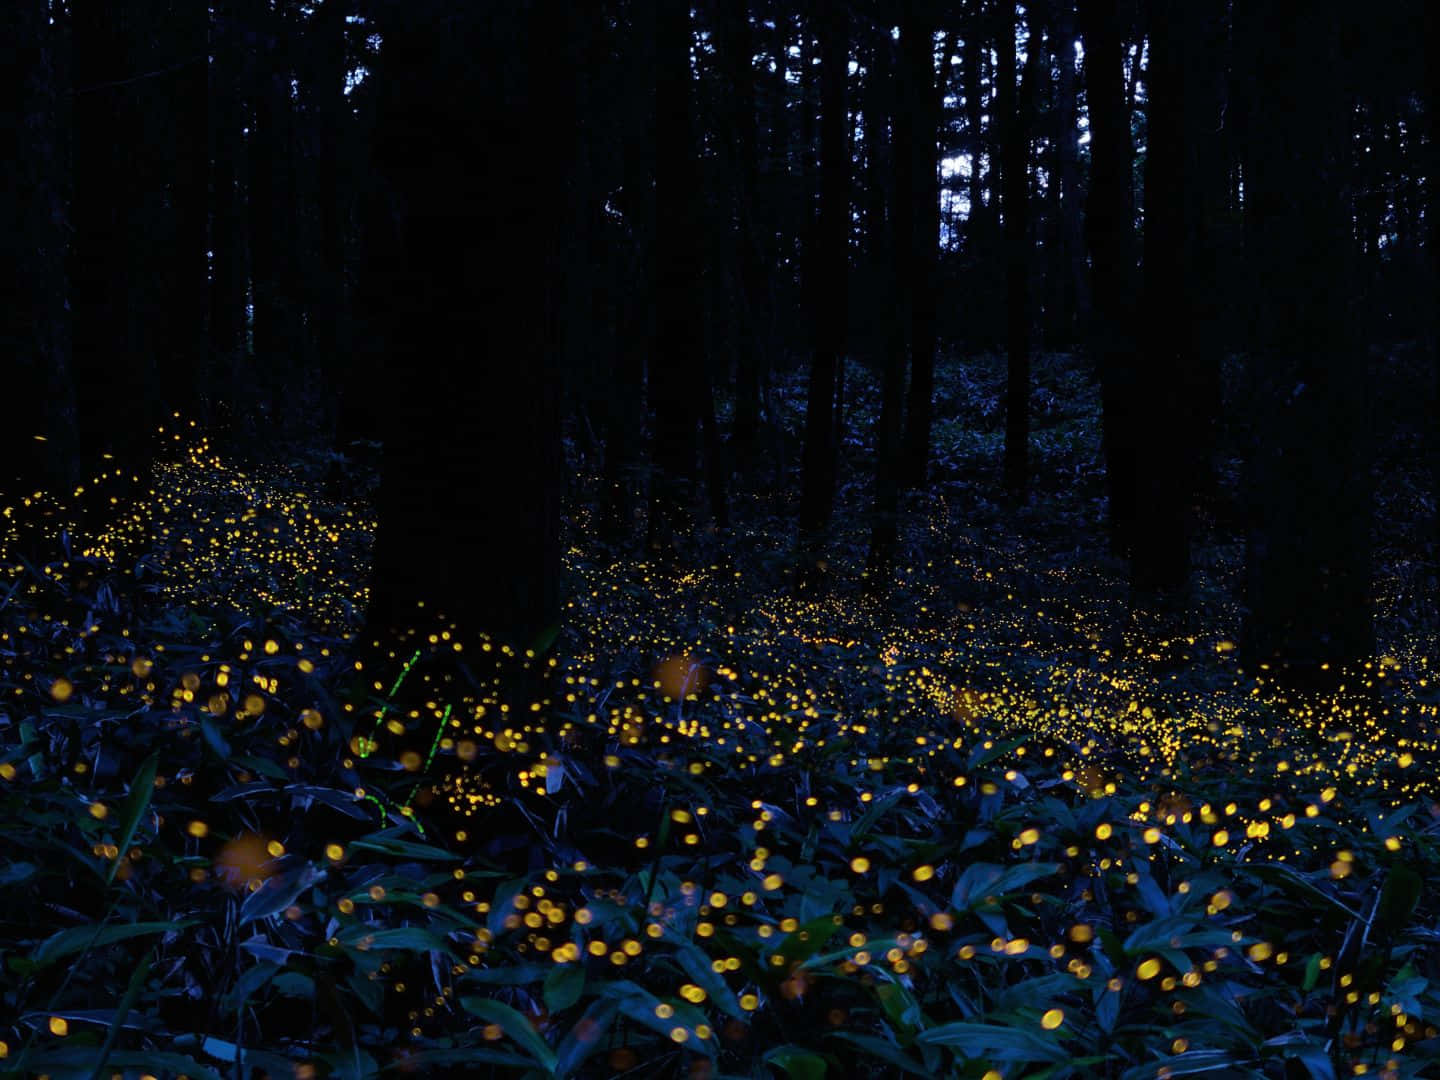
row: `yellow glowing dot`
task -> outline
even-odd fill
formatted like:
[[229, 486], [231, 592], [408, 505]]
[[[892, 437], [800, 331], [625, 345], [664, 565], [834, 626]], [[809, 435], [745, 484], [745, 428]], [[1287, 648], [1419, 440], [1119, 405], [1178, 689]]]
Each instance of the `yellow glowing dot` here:
[[93, 802], [89, 808], [89, 814], [98, 820], [102, 820], [106, 818], [108, 814], [108, 807], [104, 804], [100, 802]]
[[74, 687], [68, 679], [62, 677], [54, 680], [50, 689], [51, 696], [57, 702], [63, 703], [69, 700], [73, 693]]
[[913, 877], [915, 881], [920, 882], [930, 881], [934, 876], [935, 872], [934, 867], [927, 864], [916, 868], [913, 872]]
[[739, 1003], [742, 1009], [746, 1011], [753, 1011], [758, 1008], [759, 1002], [757, 995], [750, 993], [745, 993], [739, 999]]
[[1212, 841], [1215, 847], [1224, 847], [1228, 842], [1229, 836], [1227, 831], [1222, 829], [1217, 831], [1213, 834]]
[[1053, 1008], [1044, 1013], [1041, 1019], [1041, 1025], [1046, 1030], [1052, 1030], [1058, 1027], [1063, 1023], [1064, 1017], [1064, 1011], [1058, 1008]]
[[68, 1034], [68, 1023], [66, 1019], [58, 1016], [53, 1016], [49, 1018], [48, 1026], [51, 1033], [56, 1036], [63, 1037]]
[[851, 860], [850, 865], [851, 871], [857, 874], [863, 874], [869, 871], [871, 865], [868, 858], [861, 856], [857, 856]]
[[1095, 837], [1100, 840], [1105, 840], [1111, 837], [1113, 830], [1111, 825], [1107, 823], [1102, 823], [1095, 828]]
[[340, 844], [332, 843], [326, 846], [324, 850], [326, 857], [332, 861], [337, 862], [343, 859], [345, 854], [344, 849]]
[[208, 825], [202, 821], [194, 820], [189, 823], [187, 827], [188, 834], [197, 838], [202, 838], [208, 835]]
[[1157, 959], [1151, 958], [1142, 962], [1137, 969], [1137, 976], [1142, 980], [1147, 980], [1155, 976], [1161, 970], [1161, 962]]

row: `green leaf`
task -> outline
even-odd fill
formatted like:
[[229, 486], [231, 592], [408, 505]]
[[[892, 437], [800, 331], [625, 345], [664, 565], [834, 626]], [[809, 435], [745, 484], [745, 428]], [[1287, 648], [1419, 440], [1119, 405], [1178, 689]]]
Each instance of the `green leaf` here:
[[764, 1055], [764, 1061], [783, 1070], [790, 1080], [823, 1080], [827, 1073], [827, 1062], [822, 1056], [799, 1046], [785, 1045], [771, 1050]]
[[326, 871], [311, 864], [305, 863], [286, 873], [269, 878], [260, 889], [247, 895], [241, 906], [239, 914], [239, 924], [243, 925], [276, 914], [291, 906], [302, 893], [326, 877]]
[[951, 903], [954, 908], [961, 910], [974, 907], [989, 897], [1001, 898], [1024, 888], [1035, 880], [1055, 874], [1060, 870], [1060, 864], [1033, 862], [1006, 867], [985, 863], [974, 863], [963, 871], [952, 892]]
[[152, 963], [154, 952], [153, 947], [131, 974], [124, 994], [117, 1007], [116, 1013], [98, 1055], [97, 1062], [91, 1075], [91, 1080], [99, 1080], [106, 1061], [118, 1040], [126, 1017], [138, 999], [142, 991]]
[[1397, 863], [1390, 870], [1383, 885], [1375, 918], [1375, 924], [1387, 940], [1392, 940], [1406, 928], [1417, 906], [1423, 890], [1423, 881], [1418, 873], [1404, 863]]
[[582, 1016], [565, 1036], [557, 1051], [557, 1076], [564, 1077], [573, 1073], [592, 1052], [604, 1045], [603, 1039], [618, 1011], [618, 1004], [615, 1000], [603, 995], [593, 1001]]
[[219, 759], [223, 762], [229, 762], [232, 754], [232, 749], [222, 734], [213, 717], [207, 714], [201, 714], [200, 723], [202, 734], [206, 743]]
[[142, 818], [151, 801], [158, 764], [158, 751], [146, 758], [140, 767], [132, 784], [122, 811], [117, 846], [120, 856], [110, 862], [105, 878], [107, 885], [113, 881], [121, 860], [129, 850]]
[[695, 984], [701, 987], [715, 1005], [731, 1016], [742, 1021], [746, 1020], [746, 1014], [740, 1007], [737, 997], [726, 982], [723, 975], [715, 971], [711, 965], [710, 957], [697, 946], [686, 939], [666, 936], [678, 946], [674, 957]]
[[552, 1014], [560, 1012], [574, 1005], [582, 995], [585, 984], [585, 972], [583, 966], [576, 964], [555, 964], [545, 979], [543, 990], [543, 997], [547, 1008]]
[[878, 1037], [844, 1032], [832, 1032], [830, 1037], [849, 1043], [867, 1054], [903, 1071], [922, 1077], [931, 1077], [933, 1073], [908, 1057], [899, 1047]]
[[488, 1022], [497, 1024], [511, 1039], [526, 1050], [534, 1061], [548, 1073], [555, 1074], [557, 1062], [556, 1054], [527, 1018], [511, 1007], [495, 1000], [473, 996], [462, 998], [461, 1005], [467, 1011]]
[[368, 837], [352, 841], [350, 846], [356, 849], [369, 850], [402, 858], [430, 861], [454, 862], [458, 859], [455, 854], [431, 845], [403, 840], [381, 834], [376, 834]]
[[196, 924], [198, 920], [158, 921], [96, 927], [85, 926], [66, 929], [49, 937], [32, 952], [30, 959], [38, 966], [42, 967], [83, 951], [138, 937], [181, 930]]
[[952, 1022], [921, 1032], [916, 1038], [919, 1044], [950, 1046], [964, 1056], [985, 1061], [1023, 1063], [1058, 1063], [1068, 1059], [1070, 1053], [1056, 1042], [1022, 1029], [982, 1023]]
[[372, 949], [399, 949], [421, 952], [446, 952], [445, 943], [437, 936], [429, 931], [418, 927], [403, 927], [369, 932], [363, 925], [351, 929], [340, 939], [346, 944], [353, 944], [364, 939], [370, 940]]

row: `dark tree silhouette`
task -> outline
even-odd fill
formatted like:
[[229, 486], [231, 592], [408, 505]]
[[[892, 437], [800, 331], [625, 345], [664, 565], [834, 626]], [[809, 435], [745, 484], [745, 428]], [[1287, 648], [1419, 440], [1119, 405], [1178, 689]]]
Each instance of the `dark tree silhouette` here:
[[848, 43], [847, 17], [843, 0], [823, 0], [818, 18], [821, 47], [821, 197], [814, 252], [807, 265], [815, 280], [809, 289], [815, 346], [810, 369], [806, 417], [800, 523], [802, 535], [813, 540], [829, 525], [835, 493], [837, 454], [835, 408], [837, 371], [845, 346], [850, 216], [848, 121], [847, 117]]
[[652, 427], [651, 462], [653, 467], [649, 524], [649, 547], [660, 552], [672, 549], [678, 535], [689, 531], [697, 480], [697, 433], [707, 404], [709, 383], [705, 371], [702, 308], [702, 228], [693, 118], [691, 55], [693, 40], [688, 7], [660, 0], [655, 5], [656, 78], [655, 251], [655, 347], [648, 374], [648, 398]]
[[1332, 76], [1341, 60], [1342, 4], [1277, 2], [1245, 12], [1245, 33], [1254, 41], [1287, 41], [1289, 48], [1273, 51], [1257, 74], [1248, 107], [1250, 135], [1245, 161], [1246, 256], [1255, 275], [1253, 395], [1259, 417], [1251, 465], [1251, 526], [1248, 537], [1248, 646], [1255, 660], [1276, 660], [1301, 674], [1370, 654], [1373, 643], [1370, 616], [1370, 488], [1365, 369], [1352, 335], [1348, 286], [1349, 226], [1342, 169], [1349, 137], [1350, 101]]
[[245, 122], [242, 93], [242, 77], [244, 61], [243, 32], [238, 0], [215, 6], [210, 71], [210, 117], [211, 189], [210, 244], [211, 255], [209, 336], [211, 355], [207, 391], [214, 420], [224, 423], [235, 418], [234, 388], [241, 375], [247, 349], [246, 330], [247, 278], [243, 176]]
[[294, 115], [291, 88], [294, 66], [291, 58], [293, 9], [287, 0], [272, 6], [269, 0], [250, 0], [246, 30], [250, 47], [246, 82], [250, 108], [247, 147], [248, 233], [251, 273], [252, 337], [255, 368], [250, 378], [259, 384], [260, 402], [273, 419], [283, 410], [292, 409], [297, 386], [292, 375], [302, 369], [302, 287], [297, 246], [299, 224], [294, 145]]
[[[876, 98], [890, 105], [889, 175], [882, 189], [888, 193], [888, 232], [877, 237], [878, 249], [889, 256], [877, 269], [885, 283], [884, 294], [894, 299], [883, 320], [882, 398], [875, 436], [876, 450], [872, 531], [867, 562], [870, 588], [877, 591], [888, 585], [898, 539], [901, 451], [911, 305], [914, 297], [911, 285], [914, 245], [913, 125], [913, 118], [902, 94], [895, 93], [890, 38], [883, 30], [874, 46]], [[877, 127], [882, 117], [877, 108]]]
[[1133, 412], [1136, 359], [1132, 329], [1135, 259], [1130, 113], [1125, 94], [1120, 28], [1116, 0], [1079, 0], [1085, 44], [1086, 81], [1091, 137], [1091, 176], [1085, 226], [1091, 257], [1092, 312], [1086, 339], [1102, 385], [1102, 440], [1105, 463], [1111, 549], [1118, 554], [1128, 552], [1136, 522], [1136, 474], [1138, 449]]
[[1170, 0], [1150, 0], [1150, 48], [1145, 179], [1143, 314], [1139, 331], [1142, 353], [1135, 384], [1137, 436], [1144, 448], [1136, 460], [1137, 506], [1143, 507], [1144, 521], [1132, 534], [1132, 581], [1139, 591], [1174, 590], [1184, 586], [1189, 570], [1188, 523], [1192, 470], [1188, 464], [1195, 449], [1187, 390], [1195, 359], [1187, 276], [1194, 206], [1189, 194], [1196, 183], [1187, 171], [1186, 148], [1191, 134], [1186, 123], [1185, 37], [1181, 5]]
[[738, 251], [739, 301], [736, 362], [735, 407], [732, 442], [736, 470], [742, 478], [752, 479], [759, 438], [761, 383], [769, 367], [769, 283], [756, 206], [760, 184], [759, 145], [753, 60], [754, 44], [746, 0], [718, 0], [713, 4], [716, 27], [716, 47], [725, 87], [724, 115], [731, 157], [734, 233]]
[[1002, 168], [1007, 327], [1006, 340], [1007, 363], [1003, 484], [1008, 497], [1022, 503], [1028, 495], [1030, 422], [1029, 403], [1031, 377], [1029, 160], [1031, 112], [1039, 51], [1038, 33], [1032, 23], [1027, 66], [1022, 87], [1017, 84], [1015, 39], [1020, 25], [1014, 8], [1008, 8], [1009, 17], [1001, 20], [1003, 36], [997, 47], [999, 59], [997, 108], [1002, 123]]
[[160, 66], [151, 35], [164, 22], [147, 5], [116, 5], [104, 0], [80, 0], [71, 7], [73, 97], [71, 101], [74, 182], [71, 207], [70, 296], [77, 414], [83, 452], [91, 461], [109, 453], [108, 470], [127, 476], [139, 475], [148, 438], [159, 415], [156, 358], [161, 327], [160, 298], [162, 231], [168, 222], [162, 212], [167, 114], [159, 80], [133, 78]]
[[427, 629], [435, 613], [457, 622], [465, 638], [486, 632], [518, 647], [530, 646], [559, 620], [559, 546], [560, 443], [551, 282], [555, 271], [557, 186], [565, 143], [550, 130], [554, 118], [565, 115], [566, 88], [546, 62], [559, 7], [550, 0], [460, 12], [446, 3], [408, 0], [384, 6], [377, 24], [385, 42], [373, 138], [374, 166], [390, 216], [373, 224], [388, 231], [372, 245], [371, 275], [384, 285], [384, 449], [368, 633]]
[[925, 0], [912, 0], [903, 7], [900, 42], [905, 102], [911, 118], [909, 182], [913, 189], [910, 197], [913, 215], [909, 241], [911, 267], [908, 280], [910, 295], [910, 366], [901, 461], [901, 485], [911, 488], [925, 485], [930, 454], [934, 382], [939, 225], [939, 202], [937, 140], [940, 110], [934, 71], [934, 29]]
[[0, 503], [13, 507], [17, 498], [39, 489], [67, 489], [77, 478], [75, 407], [70, 371], [70, 324], [67, 312], [68, 280], [65, 256], [68, 236], [62, 168], [65, 152], [58, 97], [60, 31], [48, 23], [49, 4], [42, 0], [18, 0], [0, 13], [0, 77], [4, 90], [0, 105], [0, 188], [7, 192], [0, 227], [0, 348], [5, 360], [6, 418], [0, 428]]

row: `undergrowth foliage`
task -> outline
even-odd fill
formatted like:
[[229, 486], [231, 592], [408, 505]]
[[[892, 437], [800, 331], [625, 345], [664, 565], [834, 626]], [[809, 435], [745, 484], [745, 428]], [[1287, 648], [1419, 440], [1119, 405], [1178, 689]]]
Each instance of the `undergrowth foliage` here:
[[[238, 469], [199, 442], [156, 468], [152, 496], [121, 508], [112, 543], [74, 539], [64, 508], [45, 503], [50, 562], [7, 554], [0, 596], [0, 1002], [0, 1066], [17, 1075], [310, 1076], [448, 1075], [901, 1076], [1429, 1075], [1439, 1051], [1440, 806], [1435, 803], [1434, 690], [1424, 647], [1406, 637], [1327, 695], [1287, 692], [1234, 659], [1237, 616], [1221, 585], [1235, 567], [1220, 550], [1200, 579], [1195, 620], [1133, 614], [1113, 575], [1052, 538], [998, 533], [982, 513], [959, 517], [969, 449], [951, 446], [949, 495], [914, 513], [896, 586], [877, 596], [862, 578], [863, 541], [837, 533], [826, 595], [793, 597], [781, 527], [761, 510], [694, 569], [630, 564], [590, 539], [585, 506], [573, 508], [567, 631], [544, 655], [462, 646], [439, 621], [400, 643], [356, 643], [371, 522], [363, 504], [323, 492], [320, 467]], [[1089, 453], [1084, 417], [1057, 416], [1056, 455]]]

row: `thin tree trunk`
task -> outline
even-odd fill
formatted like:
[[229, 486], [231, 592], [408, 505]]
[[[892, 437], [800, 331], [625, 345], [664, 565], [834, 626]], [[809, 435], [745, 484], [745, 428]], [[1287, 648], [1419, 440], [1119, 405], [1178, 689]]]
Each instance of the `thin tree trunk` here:
[[[899, 528], [900, 460], [910, 318], [911, 291], [908, 285], [912, 252], [909, 240], [913, 226], [913, 185], [908, 181], [912, 163], [912, 119], [893, 87], [891, 49], [888, 32], [882, 29], [874, 45], [873, 106], [877, 136], [881, 125], [890, 124], [891, 142], [886, 162], [890, 174], [871, 175], [873, 221], [886, 225], [871, 232], [872, 257], [881, 285], [877, 312], [884, 332], [881, 409], [876, 431], [876, 467], [874, 485], [872, 529], [867, 564], [867, 587], [872, 591], [882, 591], [891, 581]], [[884, 166], [871, 162], [876, 173]], [[884, 202], [888, 193], [888, 219]]]
[[[216, 7], [211, 70], [211, 184], [213, 203], [211, 222], [210, 370], [210, 408], [213, 419], [223, 427], [235, 418], [233, 389], [240, 376], [246, 344], [246, 275], [241, 182], [244, 144], [241, 90], [242, 54], [242, 26], [233, 4]], [[342, 401], [348, 396], [342, 387]]]
[[[1029, 305], [1029, 121], [1027, 103], [1033, 95], [1033, 73], [1027, 73], [1023, 94], [1016, 83], [1016, 49], [1017, 19], [1004, 19], [1005, 37], [999, 44], [999, 110], [1004, 127], [1002, 175], [1007, 294], [1007, 371], [1003, 484], [1009, 499], [1023, 503], [1028, 496], [1029, 470], [1030, 316]], [[1038, 42], [1031, 41], [1031, 55], [1038, 55]]]
[[912, 4], [906, 8], [901, 27], [901, 63], [906, 71], [905, 82], [908, 106], [913, 116], [911, 182], [913, 186], [913, 230], [909, 241], [912, 253], [911, 291], [910, 370], [901, 461], [901, 484], [910, 489], [924, 486], [928, 471], [933, 407], [939, 229], [938, 143], [939, 105], [935, 81], [933, 27]]
[[310, 91], [315, 111], [313, 138], [316, 146], [316, 177], [319, 224], [317, 270], [310, 319], [318, 369], [343, 398], [347, 388], [343, 375], [350, 350], [350, 341], [345, 273], [348, 192], [341, 160], [350, 118], [344, 92], [346, 73], [346, 20], [351, 0], [325, 0], [310, 22], [312, 70]]

